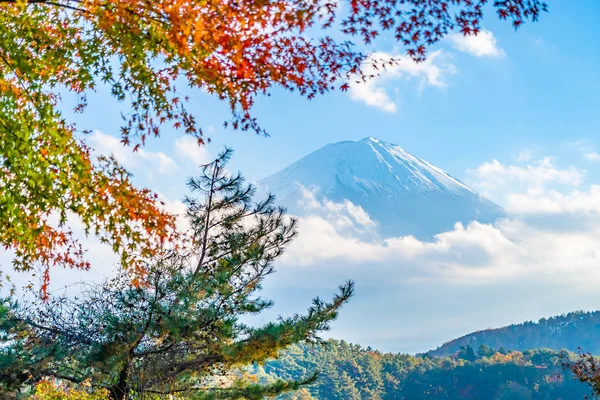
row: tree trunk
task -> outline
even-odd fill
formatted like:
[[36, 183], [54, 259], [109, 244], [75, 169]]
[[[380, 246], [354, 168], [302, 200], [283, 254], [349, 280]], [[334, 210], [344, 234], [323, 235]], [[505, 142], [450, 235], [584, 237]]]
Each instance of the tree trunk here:
[[119, 379], [117, 383], [109, 390], [111, 399], [116, 400], [126, 400], [128, 393], [128, 380], [129, 366], [127, 363], [121, 371], [119, 375]]

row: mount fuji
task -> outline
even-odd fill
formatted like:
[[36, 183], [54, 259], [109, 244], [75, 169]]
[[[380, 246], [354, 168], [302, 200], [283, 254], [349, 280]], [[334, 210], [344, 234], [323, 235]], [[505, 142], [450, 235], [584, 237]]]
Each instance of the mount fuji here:
[[332, 201], [339, 202], [347, 200], [363, 208], [377, 224], [382, 235], [389, 236], [412, 235], [420, 239], [427, 239], [438, 233], [451, 230], [457, 222], [468, 223], [475, 220], [486, 224], [506, 215], [501, 207], [481, 196], [475, 191], [450, 174], [428, 162], [409, 153], [399, 146], [371, 137], [358, 141], [346, 141], [327, 145], [302, 158], [284, 169], [260, 181], [259, 188], [275, 194], [279, 203], [287, 207], [294, 214], [301, 216], [303, 212], [299, 203], [303, 187]]

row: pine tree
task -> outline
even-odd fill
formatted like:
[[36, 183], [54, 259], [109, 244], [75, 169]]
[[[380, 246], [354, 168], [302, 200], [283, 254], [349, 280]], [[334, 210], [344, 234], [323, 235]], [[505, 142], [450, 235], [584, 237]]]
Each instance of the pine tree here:
[[294, 381], [279, 380], [265, 385], [258, 385], [241, 371], [241, 367], [276, 357], [281, 350], [296, 342], [319, 342], [318, 333], [327, 329], [341, 307], [353, 294], [353, 282], [348, 282], [340, 287], [340, 293], [329, 303], [316, 298], [306, 314], [283, 318], [258, 328], [240, 322], [245, 315], [261, 313], [273, 303], [257, 295], [263, 280], [274, 271], [273, 263], [296, 234], [296, 221], [286, 215], [285, 210], [274, 206], [273, 195], [257, 203], [253, 203], [254, 187], [245, 184], [242, 175], [230, 175], [225, 168], [232, 152], [226, 149], [215, 161], [202, 167], [201, 176], [188, 180], [191, 191], [200, 197], [186, 199], [191, 230], [188, 245], [163, 251], [161, 256], [147, 261], [147, 278], [137, 286], [131, 285], [131, 278], [124, 272], [98, 285], [86, 286], [77, 297], [55, 297], [48, 302], [29, 305], [9, 304], [0, 315], [0, 330], [11, 339], [9, 348], [0, 349], [14, 360], [4, 370], [0, 364], [0, 376], [11, 373], [18, 385], [20, 377], [37, 380], [50, 376], [77, 383], [91, 378], [92, 385], [107, 389], [113, 399], [121, 400], [142, 394], [166, 395], [185, 393], [196, 399], [225, 399], [235, 398], [258, 399], [296, 388], [315, 379], [314, 373]]
[[492, 355], [496, 352], [484, 343], [482, 344], [481, 344], [477, 352], [477, 356], [480, 358], [493, 356]]
[[352, 378], [348, 373], [344, 371], [338, 381], [336, 385], [336, 399], [345, 400], [361, 400], [361, 395], [359, 390], [356, 386]]
[[476, 360], [476, 358], [477, 358], [473, 349], [470, 345], [465, 346], [461, 346], [459, 351], [456, 356], [456, 358], [471, 362]]

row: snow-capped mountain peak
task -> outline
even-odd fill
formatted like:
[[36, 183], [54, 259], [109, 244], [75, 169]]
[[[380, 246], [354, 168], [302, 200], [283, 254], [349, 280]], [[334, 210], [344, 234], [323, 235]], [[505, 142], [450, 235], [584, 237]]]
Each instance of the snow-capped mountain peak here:
[[446, 190], [460, 195], [464, 190], [475, 194], [473, 190], [448, 173], [428, 162], [413, 155], [397, 145], [382, 141], [373, 137], [368, 137], [358, 142], [368, 144], [379, 160], [386, 165], [391, 173], [400, 181], [404, 179], [397, 175], [398, 171], [408, 170], [410, 173], [407, 177], [414, 185], [419, 186], [427, 190], [437, 190], [442, 191]]
[[361, 207], [377, 220], [384, 233], [396, 235], [412, 234], [418, 236], [428, 236], [452, 228], [456, 222], [468, 222], [472, 220], [487, 222], [504, 214], [500, 207], [479, 196], [475, 191], [447, 172], [427, 161], [413, 155], [397, 145], [370, 136], [359, 141], [346, 141], [328, 145], [302, 158], [281, 171], [262, 180], [260, 184], [263, 188], [274, 193], [293, 212], [302, 214], [297, 205], [299, 185], [315, 190], [332, 201], [348, 200]]

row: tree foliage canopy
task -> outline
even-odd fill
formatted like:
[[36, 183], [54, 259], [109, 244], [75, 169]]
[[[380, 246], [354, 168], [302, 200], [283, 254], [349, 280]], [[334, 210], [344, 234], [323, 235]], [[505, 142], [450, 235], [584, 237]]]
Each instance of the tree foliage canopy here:
[[298, 391], [283, 394], [277, 398], [283, 400], [345, 400], [349, 399], [390, 400], [443, 400], [488, 400], [536, 400], [581, 399], [590, 394], [589, 388], [581, 383], [562, 367], [563, 360], [573, 360], [576, 355], [545, 349], [501, 352], [488, 348], [480, 348], [475, 358], [465, 359], [456, 354], [449, 357], [414, 356], [406, 354], [385, 353], [340, 341], [330, 341], [324, 346], [315, 347], [304, 345], [293, 345], [277, 359], [255, 368], [252, 372], [257, 374], [263, 382], [267, 383], [277, 379], [293, 379], [305, 375], [307, 371], [317, 368], [321, 371], [317, 381]]
[[[85, 112], [87, 95], [101, 86], [107, 87], [114, 98], [123, 103], [122, 142], [138, 147], [167, 124], [195, 136], [201, 144], [205, 140], [193, 114], [185, 108], [186, 100], [177, 90], [176, 83], [203, 89], [230, 104], [234, 128], [265, 133], [250, 112], [256, 97], [276, 85], [309, 97], [337, 88], [348, 89], [347, 79], [368, 79], [361, 72], [361, 65], [367, 57], [348, 41], [333, 40], [329, 33], [334, 30], [369, 43], [382, 31], [389, 31], [417, 62], [424, 59], [427, 48], [455, 28], [466, 34], [477, 34], [487, 0], [351, 0], [340, 9], [340, 2], [309, 0], [181, 0], [0, 0], [0, 244], [15, 251], [15, 269], [27, 270], [40, 263], [45, 269], [43, 290], [49, 281], [48, 267], [55, 265], [88, 268], [83, 250], [70, 231], [68, 216], [79, 218], [87, 230], [112, 246], [121, 256], [123, 265], [136, 271], [145, 257], [158, 254], [164, 241], [173, 239], [174, 219], [163, 212], [152, 193], [133, 187], [128, 174], [111, 159], [94, 160], [80, 135], [91, 127], [76, 126], [69, 118], [62, 97], [76, 97], [75, 112]], [[547, 6], [539, 0], [497, 0], [492, 3], [501, 19], [510, 19], [516, 28], [527, 20], [535, 20]]]

